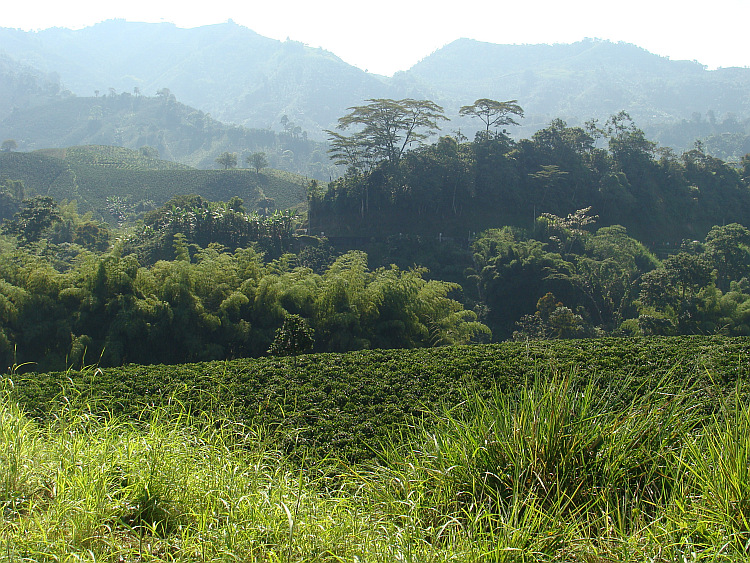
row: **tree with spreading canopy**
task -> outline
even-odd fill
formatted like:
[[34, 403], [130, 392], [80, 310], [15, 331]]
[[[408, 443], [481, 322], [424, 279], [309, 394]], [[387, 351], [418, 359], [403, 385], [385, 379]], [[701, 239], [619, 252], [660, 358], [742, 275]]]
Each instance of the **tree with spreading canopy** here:
[[16, 141], [13, 139], [7, 139], [3, 141], [1, 147], [0, 145], [0, 149], [4, 152], [11, 152], [17, 149], [18, 146]]
[[524, 112], [520, 105], [518, 105], [517, 100], [511, 100], [503, 102], [483, 98], [477, 100], [471, 105], [464, 106], [460, 108], [459, 113], [462, 116], [477, 117], [486, 125], [485, 135], [489, 135], [490, 126], [496, 128], [501, 126], [510, 125], [519, 125], [514, 116], [523, 118]]
[[428, 100], [416, 100], [407, 98], [402, 100], [384, 99], [369, 99], [367, 105], [350, 107], [349, 113], [338, 119], [337, 129], [346, 130], [352, 127], [359, 129], [349, 137], [327, 129], [331, 146], [330, 152], [335, 163], [361, 169], [366, 163], [386, 161], [393, 167], [397, 165], [403, 155], [412, 145], [420, 143], [438, 131], [438, 122], [446, 119], [442, 107]]
[[268, 166], [268, 161], [264, 152], [256, 152], [246, 157], [246, 161], [250, 166], [256, 170], [256, 174], [259, 174], [260, 169], [264, 168]]
[[218, 157], [214, 160], [220, 165], [223, 166], [224, 170], [231, 168], [237, 167], [237, 153], [224, 152]]
[[10, 219], [5, 221], [2, 226], [2, 232], [17, 237], [22, 244], [39, 241], [45, 231], [55, 223], [62, 220], [58, 206], [50, 196], [36, 196], [22, 202], [23, 208]]

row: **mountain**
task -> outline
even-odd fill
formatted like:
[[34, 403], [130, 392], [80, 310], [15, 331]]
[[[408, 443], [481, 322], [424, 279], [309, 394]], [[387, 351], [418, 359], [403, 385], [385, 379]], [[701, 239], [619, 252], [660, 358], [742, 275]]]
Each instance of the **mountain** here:
[[61, 75], [66, 86], [78, 95], [90, 96], [97, 92], [108, 93], [111, 87], [117, 92], [138, 90], [141, 94], [152, 95], [166, 87], [182, 102], [210, 113], [216, 119], [258, 128], [278, 127], [280, 119], [284, 114], [301, 127], [322, 137], [320, 130], [332, 123], [351, 105], [370, 97], [393, 97], [401, 95], [387, 81], [345, 63], [330, 52], [311, 48], [293, 40], [283, 42], [263, 37], [244, 27], [231, 22], [183, 30], [170, 23], [151, 24], [110, 20], [78, 31], [56, 28], [33, 32], [0, 28], [0, 46], [9, 56], [45, 72], [56, 71]]
[[33, 108], [58, 98], [61, 88], [58, 76], [54, 73], [46, 74], [34, 68], [20, 63], [6, 55], [0, 54], [0, 121], [11, 114], [15, 108]]
[[[740, 156], [750, 140], [750, 68], [708, 69], [696, 61], [677, 61], [655, 55], [634, 45], [589, 39], [570, 44], [540, 45], [496, 45], [462, 38], [445, 46], [407, 70], [385, 77], [368, 73], [345, 63], [333, 53], [290, 40], [281, 41], [265, 38], [233, 21], [185, 30], [169, 23], [148, 24], [112, 20], [77, 31], [56, 28], [33, 32], [0, 28], [0, 51], [19, 68], [34, 69], [33, 79], [43, 91], [47, 78], [59, 75], [58, 88], [82, 97], [149, 96], [165, 91], [213, 119], [254, 129], [283, 131], [321, 141], [348, 108], [378, 97], [431, 99], [444, 107], [452, 121], [443, 127], [444, 131], [460, 130], [469, 135], [479, 128], [475, 122], [457, 117], [459, 108], [483, 97], [499, 100], [516, 99], [527, 113], [521, 127], [510, 132], [517, 138], [530, 135], [559, 117], [576, 126], [594, 118], [602, 120], [625, 109], [648, 136], [680, 151], [691, 148], [696, 139], [703, 139], [706, 149], [723, 158]], [[20, 108], [32, 106], [16, 93], [13, 102], [0, 102], [0, 120], [3, 104]], [[7, 78], [0, 74], [5, 90]], [[204, 166], [197, 160], [188, 163]]]
[[214, 119], [208, 114], [177, 101], [173, 95], [165, 92], [155, 98], [124, 93], [93, 97], [59, 96], [48, 99], [46, 103], [30, 104], [23, 108], [16, 107], [0, 124], [0, 139], [12, 139], [17, 142], [19, 150], [26, 151], [82, 145], [111, 145], [137, 149], [148, 145], [164, 158], [199, 168], [216, 168], [216, 156], [224, 152], [237, 152], [239, 164], [244, 165], [247, 156], [255, 152], [265, 152], [270, 167], [305, 175], [324, 181], [337, 173], [329, 158], [324, 143], [307, 139], [304, 134], [292, 130], [279, 133], [266, 129], [249, 129], [241, 126], [224, 124]]
[[540, 45], [499, 45], [461, 38], [440, 49], [408, 70], [411, 79], [440, 93], [443, 105], [455, 106], [484, 96], [500, 100], [517, 99], [527, 112], [522, 129], [532, 132], [559, 116], [572, 124], [581, 124], [593, 118], [604, 119], [622, 110], [627, 111], [640, 126], [655, 136], [664, 125], [697, 119], [696, 114], [750, 118], [750, 68], [732, 68], [710, 70], [695, 61], [674, 61], [630, 44], [588, 39], [572, 44]]

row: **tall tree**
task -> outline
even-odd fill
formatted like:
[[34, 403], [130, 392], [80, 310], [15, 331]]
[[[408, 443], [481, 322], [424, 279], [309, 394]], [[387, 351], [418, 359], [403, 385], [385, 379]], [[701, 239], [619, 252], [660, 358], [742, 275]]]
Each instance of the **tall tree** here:
[[507, 125], [518, 125], [518, 121], [515, 121], [514, 116], [523, 118], [524, 112], [520, 105], [517, 104], [517, 100], [512, 100], [501, 102], [484, 98], [477, 100], [471, 105], [461, 107], [458, 113], [462, 116], [478, 117], [486, 126], [485, 134], [489, 135], [490, 126], [495, 128]]
[[17, 149], [17, 142], [13, 139], [8, 139], [3, 141], [1, 147], [0, 145], [0, 149], [4, 152], [11, 152]]
[[264, 152], [255, 152], [250, 155], [246, 158], [246, 162], [253, 168], [256, 170], [256, 174], [259, 174], [260, 169], [264, 168], [268, 166], [268, 161]]
[[62, 220], [59, 208], [52, 198], [48, 196], [37, 196], [23, 201], [23, 209], [14, 215], [13, 219], [4, 222], [2, 228], [3, 233], [17, 236], [24, 243], [39, 241], [45, 231], [54, 223]]
[[386, 161], [394, 167], [413, 144], [418, 144], [439, 130], [438, 122], [446, 119], [442, 107], [428, 100], [416, 100], [408, 98], [399, 100], [387, 99], [369, 99], [367, 105], [350, 107], [348, 114], [338, 119], [337, 129], [344, 130], [354, 127], [360, 129], [349, 137], [327, 130], [333, 145], [331, 152], [335, 158], [352, 153], [360, 160], [371, 158], [377, 161]]

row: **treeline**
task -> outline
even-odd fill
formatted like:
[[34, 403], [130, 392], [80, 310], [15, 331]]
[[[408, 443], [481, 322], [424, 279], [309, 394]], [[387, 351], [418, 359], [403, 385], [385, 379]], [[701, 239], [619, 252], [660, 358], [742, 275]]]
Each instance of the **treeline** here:
[[602, 227], [591, 233], [595, 218], [580, 210], [563, 218], [549, 214], [537, 220], [535, 235], [509, 227], [487, 231], [472, 244], [473, 266], [467, 269], [465, 288], [475, 298], [481, 320], [489, 326], [497, 339], [581, 338], [608, 335], [629, 336], [711, 334], [750, 336], [750, 230], [738, 224], [713, 227], [703, 241], [687, 240], [663, 261], [659, 260], [621, 226]]
[[0, 359], [5, 367], [37, 361], [36, 369], [58, 369], [77, 364], [167, 363], [303, 352], [427, 346], [489, 340], [692, 334], [750, 335], [750, 230], [738, 224], [713, 227], [703, 241], [687, 240], [662, 262], [621, 226], [596, 227], [596, 219], [587, 208], [563, 217], [544, 213], [530, 230], [508, 227], [483, 232], [468, 249], [451, 242], [397, 236], [372, 245], [373, 267], [365, 253], [356, 250], [341, 254], [324, 239], [293, 236], [294, 218], [289, 214], [247, 215], [239, 198], [225, 203], [182, 196], [150, 214], [139, 227], [110, 245], [113, 234], [103, 225], [77, 215], [73, 204], [58, 206], [48, 198], [28, 199], [21, 210], [3, 224], [4, 240], [0, 263]]
[[90, 363], [105, 365], [168, 363], [266, 355], [280, 330], [290, 318], [300, 319], [312, 337], [308, 351], [341, 351], [368, 348], [397, 348], [469, 342], [477, 338], [489, 340], [489, 330], [450, 295], [458, 289], [454, 284], [424, 279], [420, 270], [403, 271], [396, 268], [368, 269], [365, 254], [356, 251], [341, 256], [321, 274], [297, 265], [292, 254], [264, 264], [258, 252], [248, 247], [229, 253], [214, 244], [191, 255], [182, 235], [175, 237], [176, 260], [162, 260], [149, 267], [141, 266], [134, 254], [122, 255], [122, 243], [106, 254], [80, 253], [71, 269], [60, 273], [45, 259], [20, 249], [4, 253], [0, 265], [0, 360], [4, 369], [32, 361], [31, 369], [43, 371]]
[[[368, 268], [366, 254], [354, 251], [337, 257], [314, 238], [293, 239], [294, 217], [290, 212], [246, 213], [239, 197], [226, 202], [209, 202], [198, 196], [179, 196], [148, 215], [136, 229], [116, 239], [108, 227], [76, 212], [74, 203], [59, 205], [47, 196], [23, 200], [20, 210], [2, 224], [2, 252], [0, 256], [0, 365], [6, 368], [32, 361], [38, 369], [61, 369], [86, 362], [104, 365], [169, 363], [288, 353], [425, 346], [490, 339], [490, 331], [457, 301], [461, 288], [456, 284], [423, 278], [424, 269]], [[6, 184], [5, 191], [22, 190], [21, 184]]]
[[750, 211], [750, 157], [745, 156], [737, 166], [707, 155], [700, 146], [679, 155], [648, 140], [624, 112], [601, 124], [592, 121], [584, 127], [570, 126], [558, 119], [529, 138], [514, 142], [503, 130], [481, 130], [472, 143], [460, 134], [442, 137], [438, 142], [411, 150], [396, 159], [382, 159], [367, 168], [351, 166], [348, 175], [325, 186], [313, 185], [309, 191], [311, 230], [332, 235], [386, 236], [401, 233], [463, 237], [505, 224], [532, 229], [536, 218], [544, 212], [564, 216], [590, 206], [602, 225], [624, 225], [633, 236], [647, 243], [702, 238], [713, 225], [747, 221]]

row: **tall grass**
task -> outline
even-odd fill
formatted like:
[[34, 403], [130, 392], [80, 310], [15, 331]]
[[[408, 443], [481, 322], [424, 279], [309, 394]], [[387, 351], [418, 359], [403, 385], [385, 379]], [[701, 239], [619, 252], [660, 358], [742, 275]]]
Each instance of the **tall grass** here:
[[625, 401], [616, 390], [577, 384], [567, 375], [541, 373], [526, 386], [482, 399], [467, 392], [463, 405], [442, 411], [406, 430], [402, 445], [385, 447], [379, 464], [351, 467], [332, 459], [290, 463], [275, 447], [289, 438], [224, 419], [194, 416], [181, 404], [151, 409], [138, 420], [94, 414], [93, 397], [80, 391], [44, 424], [28, 419], [18, 407], [8, 386], [0, 394], [0, 561], [589, 561], [746, 561], [750, 539], [750, 411], [739, 394], [707, 415], [705, 395], [665, 380]]

